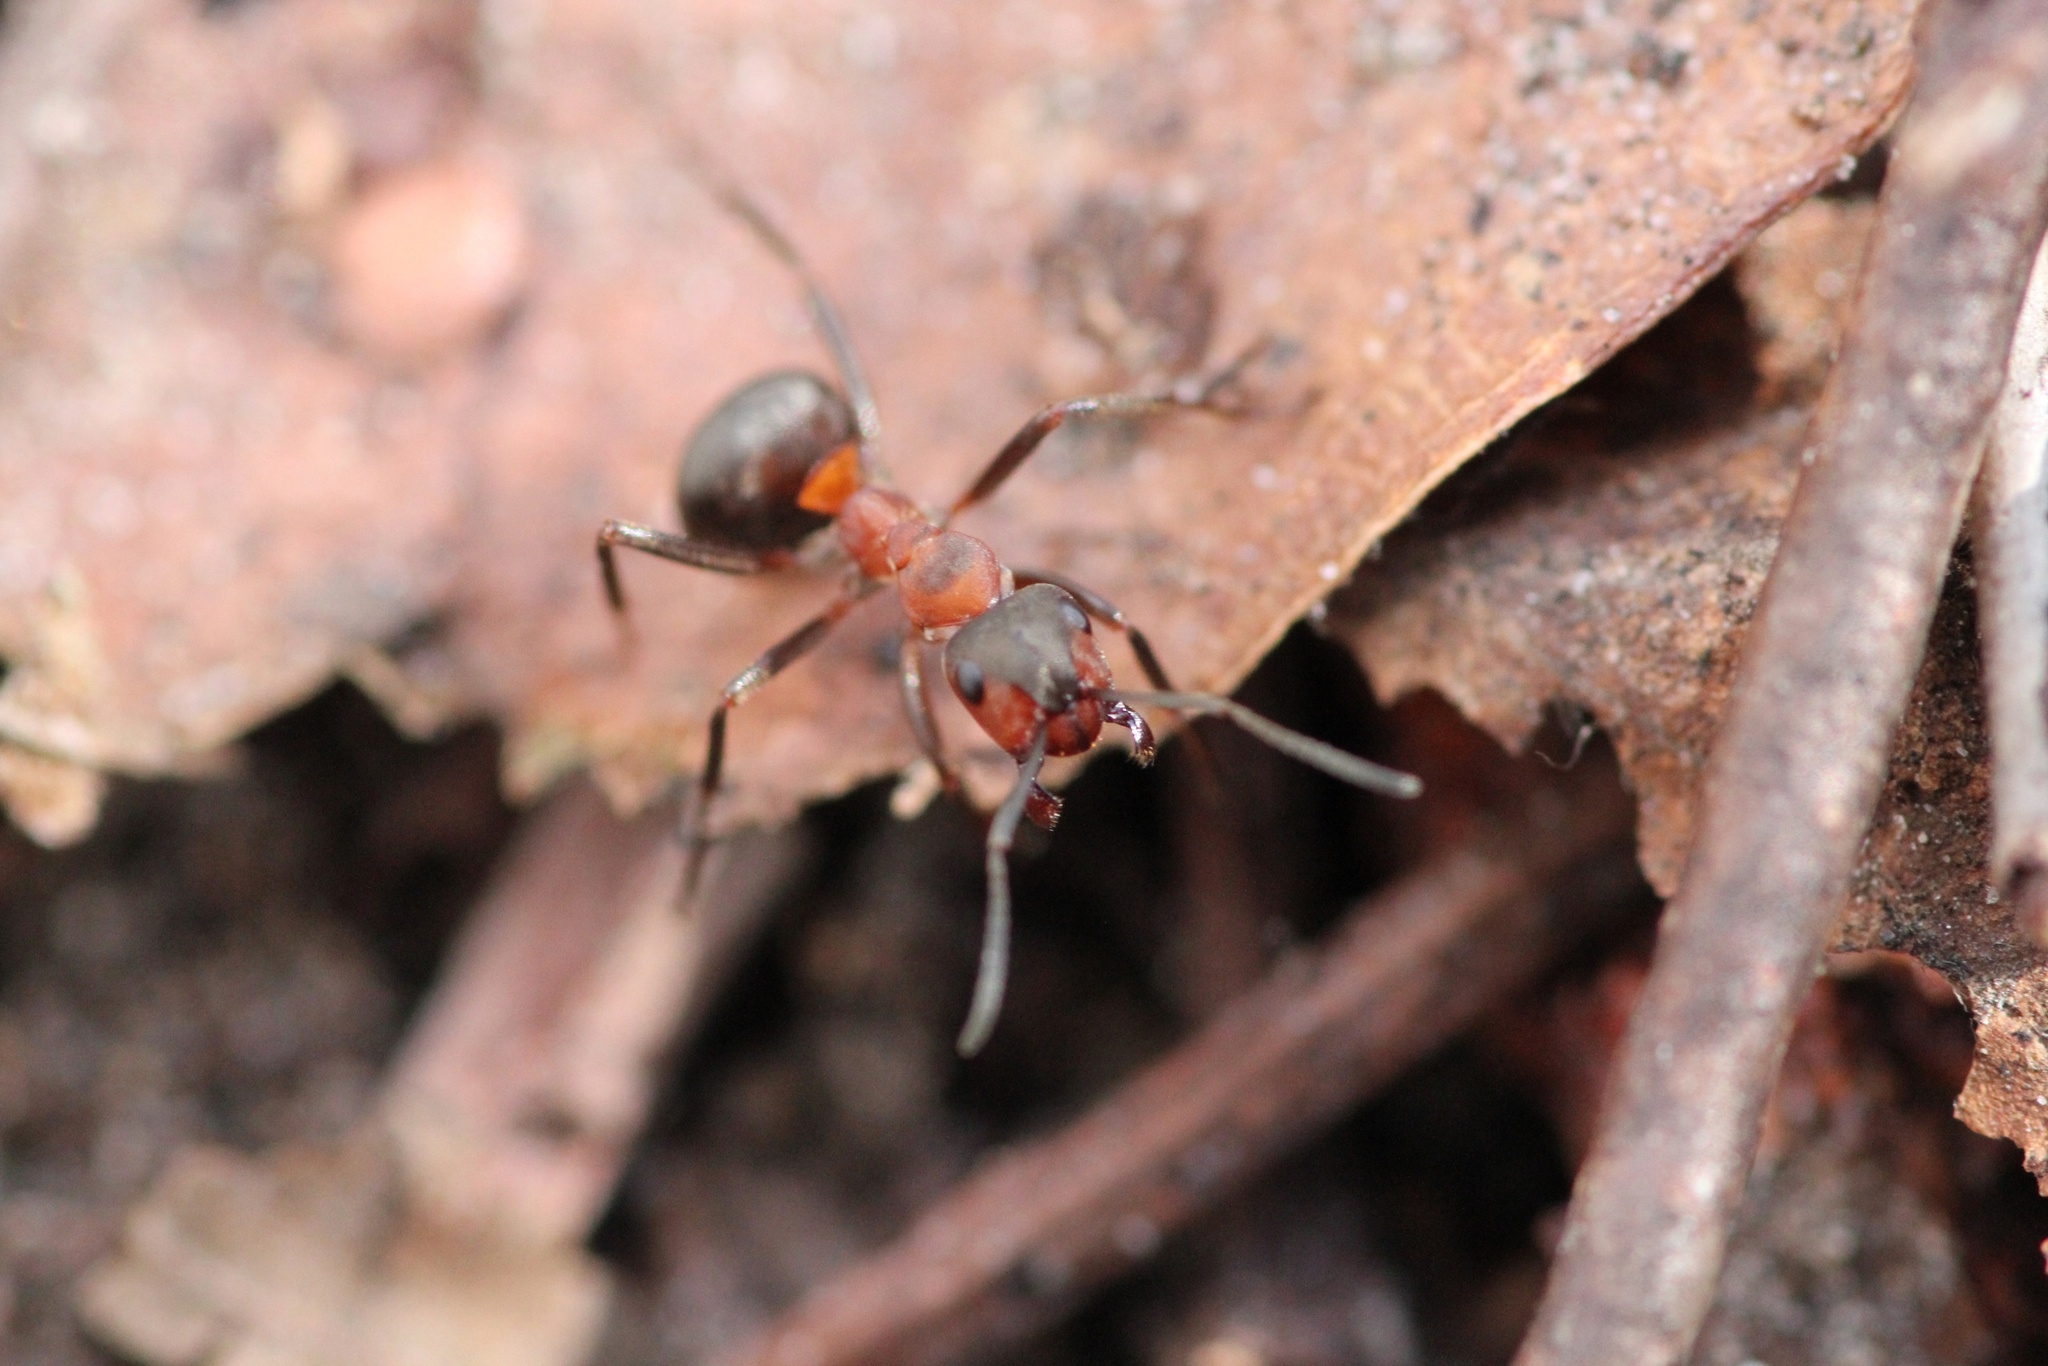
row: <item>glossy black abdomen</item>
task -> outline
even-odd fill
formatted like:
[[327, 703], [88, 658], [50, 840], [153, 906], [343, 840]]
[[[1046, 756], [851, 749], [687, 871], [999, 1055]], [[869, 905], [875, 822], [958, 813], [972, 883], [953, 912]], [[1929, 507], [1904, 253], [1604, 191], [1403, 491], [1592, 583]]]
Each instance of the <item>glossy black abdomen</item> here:
[[686, 443], [677, 494], [684, 528], [691, 538], [715, 545], [749, 551], [789, 550], [832, 521], [830, 516], [800, 508], [796, 500], [812, 470], [835, 451], [856, 440], [856, 422], [847, 401], [823, 379], [806, 371], [777, 371], [750, 382], [729, 396], [704, 421]]

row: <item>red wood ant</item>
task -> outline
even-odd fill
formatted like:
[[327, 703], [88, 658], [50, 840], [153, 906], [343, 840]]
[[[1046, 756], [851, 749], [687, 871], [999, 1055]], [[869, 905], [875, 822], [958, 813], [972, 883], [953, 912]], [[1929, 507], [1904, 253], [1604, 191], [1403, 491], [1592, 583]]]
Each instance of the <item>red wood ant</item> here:
[[[813, 322], [834, 362], [841, 388], [805, 370], [779, 370], [743, 385], [715, 408], [686, 443], [677, 486], [682, 535], [612, 519], [602, 524], [596, 547], [606, 595], [615, 613], [626, 609], [614, 553], [619, 546], [721, 573], [750, 574], [791, 566], [805, 543], [831, 525], [851, 566], [842, 589], [822, 611], [766, 651], [725, 686], [709, 721], [706, 758], [685, 824], [686, 889], [694, 888], [707, 845], [708, 810], [722, 782], [728, 713], [812, 648], [865, 597], [893, 583], [906, 618], [898, 677], [912, 732], [949, 793], [961, 792], [960, 778], [941, 746], [924, 680], [922, 645], [940, 641], [950, 688], [990, 739], [1019, 764], [1015, 784], [987, 826], [985, 936], [972, 1003], [957, 1043], [968, 1057], [984, 1044], [999, 1013], [1007, 972], [1010, 900], [1007, 856], [1023, 819], [1051, 829], [1061, 802], [1038, 783], [1046, 758], [1086, 753], [1109, 723], [1129, 730], [1138, 763], [1150, 763], [1155, 748], [1151, 729], [1133, 704], [1225, 716], [1277, 749], [1359, 788], [1402, 798], [1419, 794], [1420, 781], [1288, 729], [1222, 696], [1175, 691], [1144, 635], [1105, 598], [1055, 572], [1006, 568], [986, 543], [950, 527], [955, 516], [993, 495], [1058, 427], [1073, 417], [1096, 414], [1145, 415], [1175, 409], [1219, 411], [1217, 397], [1265, 347], [1260, 342], [1206, 381], [1184, 381], [1166, 392], [1077, 398], [1042, 408], [1011, 437], [967, 490], [937, 518], [887, 484], [879, 462], [880, 429], [875, 404], [839, 313], [793, 244], [747, 196], [715, 180], [707, 187], [801, 283]], [[1153, 690], [1119, 691], [1093, 633], [1094, 621], [1122, 632]]]

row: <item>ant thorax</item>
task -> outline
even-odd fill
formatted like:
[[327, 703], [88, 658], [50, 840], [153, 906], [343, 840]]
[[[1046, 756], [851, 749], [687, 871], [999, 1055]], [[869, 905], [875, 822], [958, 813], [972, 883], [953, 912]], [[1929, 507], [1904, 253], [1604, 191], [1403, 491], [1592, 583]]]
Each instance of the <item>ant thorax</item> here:
[[943, 640], [954, 629], [986, 611], [1004, 596], [1009, 585], [1004, 569], [990, 548], [976, 537], [936, 525], [919, 507], [900, 494], [870, 486], [853, 492], [838, 511], [838, 527], [842, 545], [867, 578], [895, 581], [906, 617], [929, 640]]

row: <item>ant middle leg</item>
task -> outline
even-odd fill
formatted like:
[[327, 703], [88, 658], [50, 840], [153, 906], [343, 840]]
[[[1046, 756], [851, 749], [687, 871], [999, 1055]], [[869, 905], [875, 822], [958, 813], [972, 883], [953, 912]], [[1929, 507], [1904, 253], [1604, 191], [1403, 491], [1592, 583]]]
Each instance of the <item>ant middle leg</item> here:
[[1106, 395], [1069, 400], [1047, 406], [1031, 417], [1005, 444], [969, 488], [953, 502], [942, 521], [947, 523], [969, 508], [991, 497], [1042, 444], [1071, 417], [1092, 415], [1147, 416], [1177, 409], [1218, 411], [1217, 397], [1240, 377], [1245, 368], [1272, 347], [1271, 339], [1261, 336], [1217, 372], [1203, 380], [1191, 376], [1164, 393]]
[[719, 703], [709, 718], [705, 758], [694, 799], [684, 819], [682, 834], [685, 848], [683, 895], [686, 901], [694, 895], [709, 846], [709, 812], [722, 783], [728, 714], [785, 669], [815, 648], [835, 626], [879, 585], [863, 580], [845, 589], [829, 606], [764, 652], [722, 689]]

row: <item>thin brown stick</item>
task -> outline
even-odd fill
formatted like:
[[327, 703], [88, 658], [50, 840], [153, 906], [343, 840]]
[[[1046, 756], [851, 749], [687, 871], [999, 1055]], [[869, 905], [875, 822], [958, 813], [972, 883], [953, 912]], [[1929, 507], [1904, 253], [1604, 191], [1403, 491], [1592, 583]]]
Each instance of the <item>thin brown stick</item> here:
[[684, 859], [672, 811], [653, 810], [632, 822], [619, 822], [593, 787], [575, 783], [534, 815], [449, 954], [449, 963], [392, 1069], [381, 1105], [414, 1198], [441, 1225], [486, 1227], [539, 1246], [581, 1240], [601, 1213], [653, 1101], [659, 1059], [696, 1023], [734, 954], [748, 942], [802, 852], [796, 835], [743, 835], [721, 853], [711, 887], [685, 914], [676, 909]]
[[1626, 848], [1627, 801], [1606, 774], [1578, 781], [1572, 801], [1549, 789], [1516, 821], [1432, 862], [1357, 909], [1320, 952], [1291, 961], [1186, 1042], [1065, 1130], [990, 1161], [925, 1215], [897, 1242], [815, 1292], [731, 1366], [903, 1366], [942, 1362], [1019, 1337], [1054, 1320], [1086, 1291], [1149, 1256], [1160, 1240], [1468, 1025], [1490, 1003], [1531, 978], [1614, 897], [1612, 882], [1554, 891], [1561, 873], [1607, 850], [1588, 877], [1633, 876]]
[[2048, 241], [2042, 242], [2008, 359], [2005, 386], [1995, 411], [1978, 488], [1978, 583], [1991, 749], [1994, 826], [1991, 872], [2021, 922], [2038, 940], [2048, 942]]
[[342, 1139], [287, 1143], [253, 1156], [202, 1143], [182, 1148], [127, 1217], [120, 1247], [80, 1279], [76, 1309], [87, 1331], [124, 1357], [156, 1366], [235, 1361], [390, 1363], [421, 1360], [488, 1361], [494, 1366], [572, 1366], [587, 1359], [602, 1323], [610, 1278], [581, 1245], [607, 1200], [655, 1095], [661, 1057], [697, 1023], [722, 974], [800, 860], [802, 835], [764, 835], [720, 849], [725, 871], [685, 916], [676, 910], [683, 858], [671, 811], [619, 822], [588, 784], [568, 783], [526, 822], [448, 956], [449, 962], [392, 1068], [377, 1111]]
[[1887, 178], [1859, 314], [1816, 416], [1812, 445], [1707, 778], [1697, 836], [1680, 893], [1667, 911], [1652, 972], [1617, 1059], [1598, 1135], [1581, 1174], [1550, 1285], [1518, 1366], [1665, 1366], [1686, 1359], [1707, 1310], [1795, 1011], [1808, 993], [1879, 790], [1890, 740], [1914, 675], [2000, 380], [2024, 281], [2048, 208], [2048, 11], [2035, 0], [2001, 0], [1979, 8], [1949, 4], [1933, 17], [1926, 78]]

